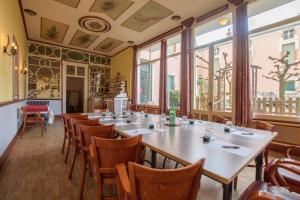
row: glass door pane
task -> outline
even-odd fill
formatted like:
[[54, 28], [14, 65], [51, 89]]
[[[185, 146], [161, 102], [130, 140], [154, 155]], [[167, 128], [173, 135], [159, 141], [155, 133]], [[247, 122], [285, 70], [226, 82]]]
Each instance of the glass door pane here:
[[195, 55], [194, 84], [194, 109], [197, 110], [208, 111], [209, 109], [209, 101], [210, 97], [209, 92], [209, 47], [201, 49], [195, 51]]
[[213, 111], [224, 112], [231, 112], [232, 110], [232, 51], [233, 53], [232, 46], [232, 42], [231, 40], [227, 42], [214, 45], [213, 66], [214, 66], [213, 83]]

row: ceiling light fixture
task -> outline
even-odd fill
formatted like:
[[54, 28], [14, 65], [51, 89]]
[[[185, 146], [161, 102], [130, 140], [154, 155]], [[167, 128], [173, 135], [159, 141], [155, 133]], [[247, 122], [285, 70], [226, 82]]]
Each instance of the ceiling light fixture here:
[[175, 21], [179, 21], [181, 18], [181, 16], [177, 15], [173, 15], [171, 18], [171, 20]]
[[38, 14], [36, 12], [30, 9], [24, 9], [24, 12], [30, 16], [35, 16]]
[[231, 21], [227, 18], [223, 18], [219, 20], [219, 24], [223, 26], [228, 25], [230, 22]]
[[134, 43], [134, 41], [130, 41], [132, 40], [126, 42], [130, 45], [133, 45]]

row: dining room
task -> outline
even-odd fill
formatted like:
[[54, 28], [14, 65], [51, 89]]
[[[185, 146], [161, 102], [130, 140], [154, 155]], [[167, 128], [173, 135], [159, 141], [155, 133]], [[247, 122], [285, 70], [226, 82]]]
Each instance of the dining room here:
[[300, 0], [150, 0], [0, 0], [0, 107], [0, 199], [15, 200], [63, 199], [94, 200], [280, 200], [300, 200]]

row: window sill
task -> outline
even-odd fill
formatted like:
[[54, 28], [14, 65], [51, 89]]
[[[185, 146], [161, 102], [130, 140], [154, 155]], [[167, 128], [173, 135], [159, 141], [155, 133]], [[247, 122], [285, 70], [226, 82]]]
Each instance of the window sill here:
[[282, 115], [266, 114], [258, 113], [254, 113], [253, 115], [253, 119], [256, 120], [264, 120], [277, 122], [281, 123], [291, 123], [291, 124], [295, 123], [299, 123], [300, 121], [300, 116], [296, 116]]

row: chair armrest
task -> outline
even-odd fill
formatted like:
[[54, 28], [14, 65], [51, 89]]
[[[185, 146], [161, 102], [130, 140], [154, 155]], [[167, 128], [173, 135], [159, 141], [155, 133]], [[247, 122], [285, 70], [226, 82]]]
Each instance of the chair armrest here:
[[127, 170], [125, 164], [120, 164], [116, 165], [117, 182], [118, 188], [122, 194], [123, 193], [125, 194], [123, 195], [130, 196], [130, 184], [128, 175]]
[[300, 175], [300, 169], [296, 166], [300, 166], [299, 163], [300, 162], [291, 162], [293, 161], [281, 162], [280, 161], [270, 166], [268, 176], [271, 183], [272, 184], [278, 186], [284, 187], [288, 189], [291, 187], [289, 185], [278, 171], [280, 168], [283, 169], [284, 169], [294, 174], [299, 175]]
[[300, 161], [295, 160], [290, 158], [281, 158], [283, 159], [279, 159], [276, 163], [285, 164], [289, 164], [293, 165], [300, 166]]
[[287, 158], [291, 158], [291, 151], [296, 150], [300, 151], [300, 147], [298, 146], [292, 146], [288, 148], [285, 153], [285, 157]]
[[273, 194], [269, 193], [265, 191], [259, 191], [255, 192], [248, 197], [248, 200], [284, 200], [283, 198], [276, 196]]

